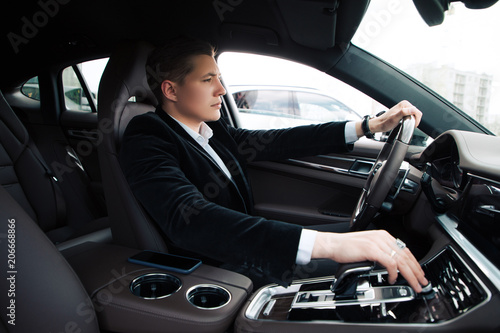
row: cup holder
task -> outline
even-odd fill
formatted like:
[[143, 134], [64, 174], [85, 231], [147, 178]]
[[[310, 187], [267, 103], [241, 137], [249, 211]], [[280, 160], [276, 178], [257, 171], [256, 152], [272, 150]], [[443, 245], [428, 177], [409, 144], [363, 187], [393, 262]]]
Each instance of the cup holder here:
[[196, 307], [202, 309], [213, 310], [221, 308], [229, 303], [231, 299], [231, 295], [228, 290], [219, 286], [207, 284], [205, 285], [198, 285], [190, 288], [186, 294], [186, 296], [189, 302]]
[[142, 275], [136, 278], [131, 282], [130, 287], [131, 292], [135, 295], [145, 299], [159, 299], [167, 297], [177, 292], [181, 288], [182, 284], [179, 278], [169, 274], [161, 273], [153, 273], [149, 274]]

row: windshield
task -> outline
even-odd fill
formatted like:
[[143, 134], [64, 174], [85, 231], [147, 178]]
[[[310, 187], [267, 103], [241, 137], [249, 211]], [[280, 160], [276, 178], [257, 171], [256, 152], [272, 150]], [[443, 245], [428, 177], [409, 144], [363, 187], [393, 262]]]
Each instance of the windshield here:
[[353, 40], [354, 44], [379, 57], [406, 72], [455, 105], [498, 136], [500, 132], [500, 65], [498, 60], [500, 48], [496, 35], [500, 30], [500, 4], [496, 4], [489, 8], [480, 10], [467, 9], [462, 3], [452, 3], [445, 16], [444, 22], [440, 26], [429, 27], [420, 16], [412, 1], [393, 0], [389, 1], [372, 1], [364, 18]]

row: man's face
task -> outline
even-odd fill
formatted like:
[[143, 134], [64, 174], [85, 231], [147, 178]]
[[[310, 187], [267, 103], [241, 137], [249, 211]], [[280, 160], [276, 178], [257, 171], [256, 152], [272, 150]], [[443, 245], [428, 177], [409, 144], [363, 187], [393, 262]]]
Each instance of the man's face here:
[[185, 77], [183, 84], [175, 84], [176, 96], [177, 96], [176, 107], [177, 111], [187, 120], [194, 123], [196, 122], [213, 121], [218, 120], [220, 116], [221, 98], [226, 92], [220, 81], [220, 73], [217, 65], [213, 57], [206, 55], [199, 55], [191, 57], [195, 69]]

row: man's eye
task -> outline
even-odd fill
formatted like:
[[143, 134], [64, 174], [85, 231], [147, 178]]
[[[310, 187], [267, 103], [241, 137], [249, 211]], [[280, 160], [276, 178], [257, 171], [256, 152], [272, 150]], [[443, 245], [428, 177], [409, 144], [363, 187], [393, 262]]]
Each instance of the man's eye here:
[[212, 78], [208, 78], [204, 80], [202, 81], [204, 82], [209, 82], [213, 79]]

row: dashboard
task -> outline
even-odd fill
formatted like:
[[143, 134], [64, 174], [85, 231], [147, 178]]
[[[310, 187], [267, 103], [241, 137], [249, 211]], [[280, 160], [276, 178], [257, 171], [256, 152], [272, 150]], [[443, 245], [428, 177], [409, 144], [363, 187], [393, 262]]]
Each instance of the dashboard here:
[[[408, 175], [418, 188], [419, 176], [422, 195], [414, 195], [406, 199], [413, 207], [407, 215], [411, 230], [426, 236], [432, 244], [428, 252], [420, 262], [430, 283], [425, 293], [416, 294], [401, 277], [393, 285], [389, 284], [386, 271], [377, 269], [364, 263], [355, 264], [340, 276], [295, 281], [292, 285], [286, 288], [275, 285], [263, 287], [250, 298], [237, 319], [236, 326], [238, 332], [267, 332], [284, 331], [293, 332], [306, 328], [316, 332], [347, 331], [363, 331], [369, 323], [371, 332], [404, 331], [408, 332], [477, 331], [497, 331], [500, 326], [498, 317], [500, 282], [500, 138], [481, 134], [452, 130], [442, 134], [419, 154], [414, 155], [409, 159], [414, 171]], [[348, 284], [348, 288], [336, 289], [342, 283]]]
[[412, 163], [430, 163], [438, 173], [432, 176], [447, 186], [451, 184], [455, 187], [463, 187], [467, 179], [466, 175], [473, 175], [492, 180], [500, 183], [500, 138], [493, 136], [477, 133], [455, 130], [451, 130], [442, 134], [434, 141], [421, 153], [412, 157]]
[[437, 201], [436, 205], [441, 205], [441, 214], [437, 219], [461, 246], [466, 248], [466, 253], [478, 253], [474, 259], [476, 263], [484, 268], [488, 267], [486, 274], [500, 291], [500, 138], [482, 134], [453, 130], [444, 133], [440, 136], [420, 154], [412, 158], [413, 163], [422, 165], [426, 172], [440, 185], [442, 190], [440, 194], [436, 194]]

